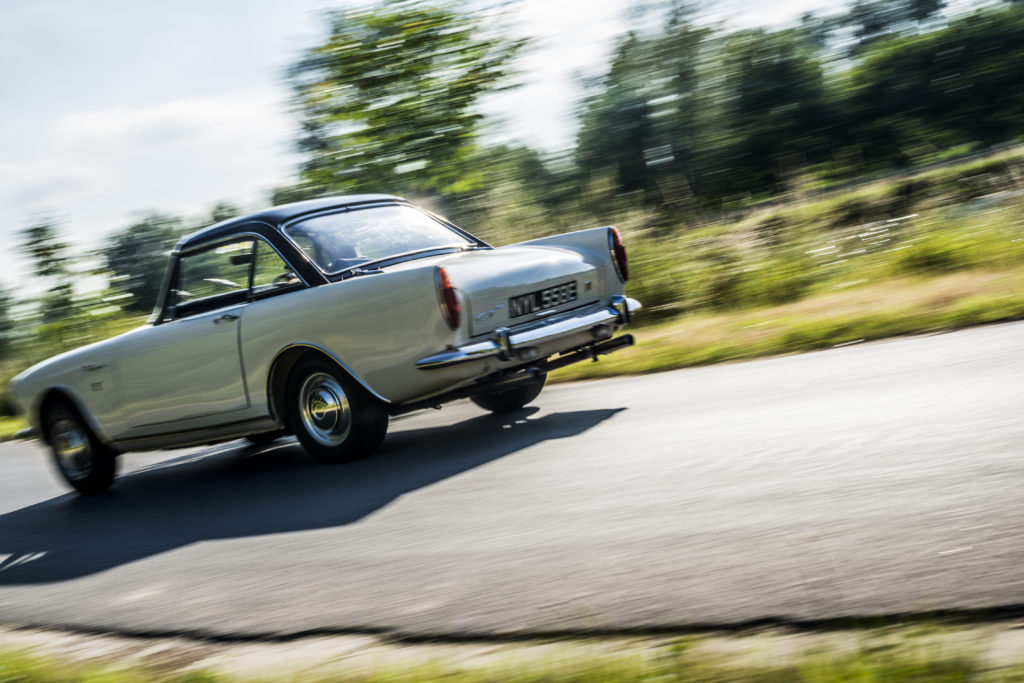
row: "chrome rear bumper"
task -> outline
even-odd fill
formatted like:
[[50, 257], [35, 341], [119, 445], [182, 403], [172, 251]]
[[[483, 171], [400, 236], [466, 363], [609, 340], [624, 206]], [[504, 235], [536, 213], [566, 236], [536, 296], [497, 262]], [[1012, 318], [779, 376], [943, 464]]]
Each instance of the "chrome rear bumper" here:
[[416, 367], [423, 370], [437, 369], [493, 357], [508, 361], [515, 360], [529, 361], [537, 358], [539, 354], [538, 346], [568, 336], [590, 332], [594, 341], [602, 341], [611, 337], [618, 327], [629, 322], [631, 315], [642, 308], [641, 302], [622, 296], [613, 296], [607, 305], [595, 311], [581, 315], [577, 310], [550, 317], [542, 323], [519, 332], [506, 328], [496, 328], [489, 339], [468, 344], [423, 358], [416, 362]]

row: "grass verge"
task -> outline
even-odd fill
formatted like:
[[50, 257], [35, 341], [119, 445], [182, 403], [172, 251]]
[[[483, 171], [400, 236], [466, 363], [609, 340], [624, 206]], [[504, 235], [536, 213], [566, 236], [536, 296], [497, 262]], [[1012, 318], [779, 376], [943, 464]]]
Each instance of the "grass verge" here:
[[655, 372], [672, 369], [818, 349], [896, 336], [958, 329], [985, 323], [1024, 318], [1024, 270], [1003, 272], [968, 271], [931, 278], [901, 278], [819, 295], [786, 305], [728, 313], [701, 313], [634, 329], [638, 342], [635, 346], [602, 359], [597, 363], [578, 363], [553, 374], [554, 382]]
[[168, 639], [136, 639], [39, 632], [7, 632], [2, 641], [34, 643], [31, 647], [0, 653], [0, 681], [66, 681], [115, 683], [141, 681], [450, 681], [454, 683], [560, 681], [749, 681], [753, 682], [896, 681], [1024, 681], [1024, 638], [1010, 625], [897, 626], [826, 632], [797, 632], [781, 629], [668, 637], [597, 638], [514, 642], [430, 643], [400, 644], [369, 636], [336, 636], [263, 643], [215, 643]]
[[27, 427], [27, 422], [21, 417], [10, 417], [0, 416], [0, 442], [11, 439], [16, 433]]

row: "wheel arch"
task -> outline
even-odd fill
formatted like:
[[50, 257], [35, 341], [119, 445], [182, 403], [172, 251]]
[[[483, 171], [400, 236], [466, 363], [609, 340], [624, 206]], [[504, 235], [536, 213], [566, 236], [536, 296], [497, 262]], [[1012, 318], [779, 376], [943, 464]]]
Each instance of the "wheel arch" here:
[[272, 417], [286, 424], [285, 395], [289, 375], [293, 367], [303, 359], [311, 356], [321, 358], [334, 365], [358, 384], [371, 396], [386, 405], [390, 405], [391, 401], [378, 393], [337, 356], [320, 346], [312, 343], [298, 342], [289, 345], [278, 352], [271, 364], [266, 387], [268, 404]]
[[55, 402], [64, 401], [70, 403], [84, 420], [97, 439], [109, 446], [110, 442], [93, 415], [73, 390], [65, 385], [58, 385], [49, 387], [40, 393], [28, 415], [29, 423], [36, 428], [39, 438], [49, 446], [49, 439], [44, 421], [48, 410]]

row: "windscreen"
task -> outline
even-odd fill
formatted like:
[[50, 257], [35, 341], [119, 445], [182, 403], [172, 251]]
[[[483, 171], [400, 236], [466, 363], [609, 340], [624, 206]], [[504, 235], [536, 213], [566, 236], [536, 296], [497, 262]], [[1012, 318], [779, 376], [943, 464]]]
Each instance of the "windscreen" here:
[[317, 216], [299, 221], [287, 227], [286, 232], [301, 249], [325, 272], [333, 273], [365, 263], [413, 252], [445, 247], [461, 247], [474, 244], [423, 212], [409, 206], [391, 205], [358, 209]]

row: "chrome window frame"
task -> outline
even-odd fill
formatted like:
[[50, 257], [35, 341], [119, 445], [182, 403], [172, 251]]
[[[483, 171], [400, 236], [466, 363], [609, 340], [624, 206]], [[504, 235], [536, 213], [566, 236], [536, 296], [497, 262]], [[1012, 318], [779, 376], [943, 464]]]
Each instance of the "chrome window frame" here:
[[169, 317], [172, 284], [176, 284], [180, 275], [180, 263], [182, 258], [209, 250], [236, 241], [252, 240], [253, 244], [251, 254], [255, 253], [256, 240], [260, 240], [271, 248], [293, 272], [302, 284], [301, 288], [282, 290], [280, 294], [311, 288], [308, 281], [287, 257], [266, 237], [254, 231], [242, 231], [228, 236], [222, 236], [206, 241], [190, 245], [185, 251], [172, 251], [173, 264], [165, 280], [159, 304], [159, 314], [152, 316], [148, 322], [153, 325], [164, 324], [191, 319], [196, 316], [203, 315], [225, 309], [246, 305], [254, 301], [266, 299], [278, 295], [273, 293], [264, 294], [258, 298], [253, 297], [252, 287], [254, 262], [249, 268], [247, 284], [244, 289], [245, 298], [242, 302], [231, 304], [209, 311], [198, 312], [182, 317]]

